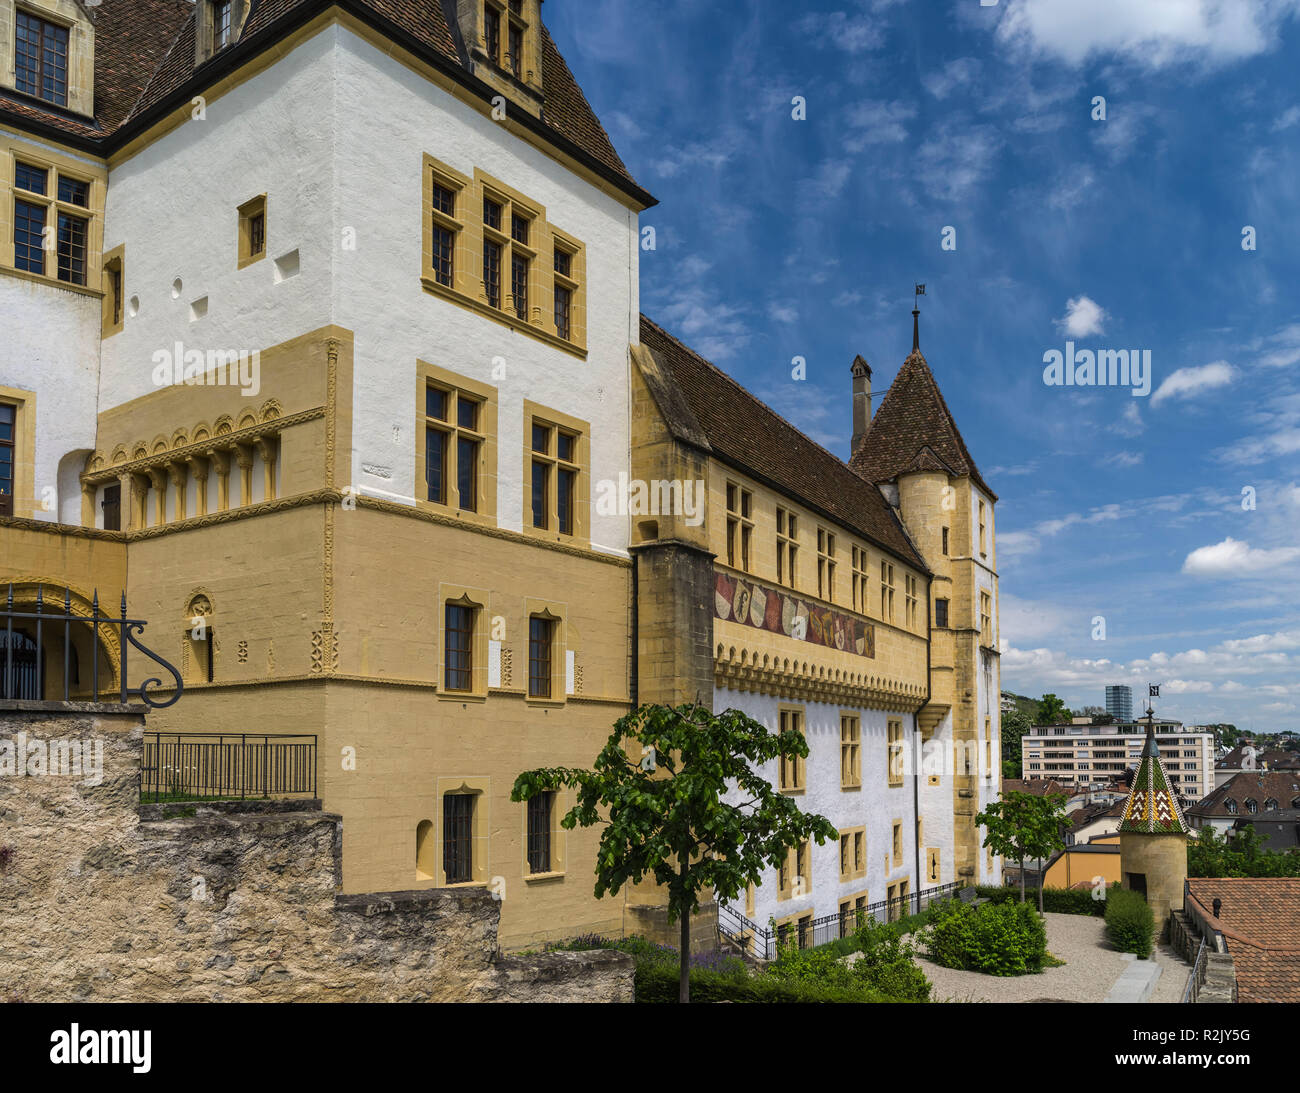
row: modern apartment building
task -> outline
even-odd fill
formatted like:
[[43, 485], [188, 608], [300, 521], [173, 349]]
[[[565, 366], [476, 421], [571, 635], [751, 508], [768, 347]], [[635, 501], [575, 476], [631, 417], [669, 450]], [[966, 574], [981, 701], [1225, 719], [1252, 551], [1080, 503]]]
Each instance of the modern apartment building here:
[[1127, 685], [1107, 685], [1105, 689], [1105, 706], [1107, 713], [1114, 717], [1118, 722], [1129, 722], [1133, 719], [1132, 688]]
[[[1028, 778], [1051, 777], [1072, 788], [1085, 789], [1091, 784], [1104, 782], [1138, 765], [1144, 739], [1145, 723], [1131, 722], [1108, 725], [1071, 725], [1037, 726], [1022, 739], [1024, 777]], [[1165, 770], [1177, 793], [1189, 801], [1200, 799], [1213, 788], [1214, 738], [1210, 733], [1189, 731], [1180, 722], [1155, 718], [1156, 736]]]

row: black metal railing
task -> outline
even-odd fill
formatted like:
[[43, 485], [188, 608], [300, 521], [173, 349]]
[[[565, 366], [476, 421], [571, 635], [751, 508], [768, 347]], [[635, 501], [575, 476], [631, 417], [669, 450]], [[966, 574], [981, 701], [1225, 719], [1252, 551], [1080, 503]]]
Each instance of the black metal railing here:
[[[144, 620], [128, 618], [125, 594], [121, 597], [119, 617], [101, 613], [96, 590], [89, 615], [73, 613], [71, 590], [66, 588], [61, 606], [47, 605], [42, 588], [37, 587], [34, 610], [22, 611], [14, 609], [14, 586], [9, 584], [0, 631], [0, 698], [42, 701], [52, 694], [52, 700], [106, 702], [113, 696], [124, 705], [135, 699], [152, 709], [169, 707], [179, 699], [184, 688], [180, 674], [171, 664], [141, 643], [137, 637], [147, 624]], [[175, 687], [167, 699], [155, 699], [151, 689], [165, 687], [162, 679], [152, 675], [135, 686], [129, 685], [128, 652], [132, 646], [171, 676]], [[46, 642], [62, 642], [61, 686], [49, 687]], [[110, 635], [117, 629], [118, 663], [114, 665], [110, 646], [100, 628]], [[115, 669], [119, 684], [101, 690], [101, 665], [108, 671], [110, 680]], [[89, 683], [82, 680], [82, 659], [89, 659]], [[77, 650], [80, 643], [87, 657]]]
[[1200, 989], [1205, 979], [1206, 962], [1208, 949], [1206, 940], [1203, 936], [1200, 941], [1195, 959], [1181, 1000], [1183, 1004], [1197, 1003]]
[[265, 734], [212, 734], [145, 732], [140, 775], [140, 800], [145, 801], [228, 799], [316, 796], [317, 736], [311, 735]]
[[801, 948], [810, 948], [853, 935], [859, 922], [869, 917], [880, 923], [891, 922], [920, 912], [936, 900], [953, 896], [966, 885], [957, 882], [947, 884], [868, 904], [861, 908], [849, 907], [843, 911], [801, 923], [797, 921], [774, 928], [763, 927], [722, 903], [718, 903], [718, 924], [723, 940], [752, 958], [760, 960], [775, 960], [781, 943], [792, 943]]

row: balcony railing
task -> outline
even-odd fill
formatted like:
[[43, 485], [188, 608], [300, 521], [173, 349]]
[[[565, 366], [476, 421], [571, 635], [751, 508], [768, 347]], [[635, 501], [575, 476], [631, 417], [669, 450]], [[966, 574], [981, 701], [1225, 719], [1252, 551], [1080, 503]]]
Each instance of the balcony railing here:
[[200, 734], [145, 732], [140, 778], [140, 800], [144, 802], [263, 798], [316, 797], [317, 736], [313, 735], [266, 734]]
[[[147, 623], [143, 620], [128, 618], [125, 594], [121, 596], [119, 616], [102, 613], [96, 591], [88, 615], [74, 613], [71, 592], [67, 587], [61, 604], [46, 603], [43, 588], [36, 588], [34, 610], [14, 610], [14, 585], [10, 583], [0, 621], [0, 699], [108, 702], [116, 700], [125, 705], [135, 700], [151, 710], [172, 706], [184, 691], [180, 674], [172, 665], [137, 640]], [[171, 678], [172, 694], [163, 700], [154, 697], [152, 690], [166, 686], [161, 678], [152, 675], [132, 687], [129, 683], [129, 647], [134, 647]], [[101, 665], [110, 678], [115, 670], [119, 685], [101, 689]], [[55, 667], [57, 683], [51, 687], [48, 672]], [[81, 675], [88, 671], [88, 683]]]
[[758, 925], [721, 902], [718, 906], [718, 925], [723, 938], [751, 958], [762, 960], [775, 960], [778, 954], [778, 946], [783, 940], [794, 943], [800, 948], [810, 948], [853, 935], [860, 920], [869, 917], [880, 923], [892, 922], [920, 912], [936, 900], [954, 896], [965, 884], [953, 882], [869, 904], [860, 910], [853, 907], [803, 924], [793, 923], [772, 929]]

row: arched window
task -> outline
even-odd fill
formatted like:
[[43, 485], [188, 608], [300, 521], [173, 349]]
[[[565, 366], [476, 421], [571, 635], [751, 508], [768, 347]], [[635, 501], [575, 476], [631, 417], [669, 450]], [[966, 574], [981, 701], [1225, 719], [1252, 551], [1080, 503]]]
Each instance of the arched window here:
[[1266, 811], [1277, 810], [1279, 806], [1276, 799], [1271, 797], [1265, 800], [1264, 807]]
[[1230, 798], [1224, 801], [1226, 811], [1232, 815], [1236, 815], [1238, 812], [1238, 806], [1236, 801]]
[[1245, 802], [1246, 811], [1249, 813], [1254, 814], [1258, 813], [1258, 804], [1256, 800], [1252, 798], [1247, 798]]
[[28, 700], [43, 700], [44, 694], [45, 658], [39, 655], [35, 639], [21, 631], [0, 631], [0, 697], [7, 699]]

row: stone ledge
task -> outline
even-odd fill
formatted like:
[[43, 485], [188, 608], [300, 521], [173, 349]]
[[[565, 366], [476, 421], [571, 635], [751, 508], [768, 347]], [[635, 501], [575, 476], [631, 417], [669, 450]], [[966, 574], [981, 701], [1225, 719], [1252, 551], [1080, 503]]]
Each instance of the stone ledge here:
[[[195, 818], [214, 815], [225, 815], [312, 814], [313, 819], [322, 818], [322, 802], [320, 798], [256, 799], [179, 801], [169, 802], [142, 802], [136, 810], [142, 822], [152, 822], [184, 818]], [[328, 814], [330, 818], [339, 819], [333, 814]]]

